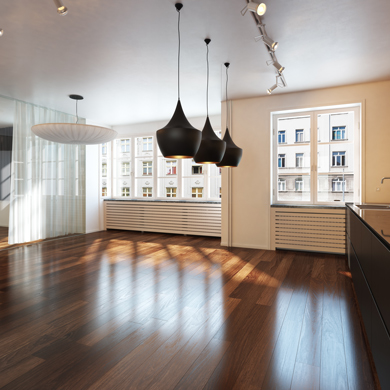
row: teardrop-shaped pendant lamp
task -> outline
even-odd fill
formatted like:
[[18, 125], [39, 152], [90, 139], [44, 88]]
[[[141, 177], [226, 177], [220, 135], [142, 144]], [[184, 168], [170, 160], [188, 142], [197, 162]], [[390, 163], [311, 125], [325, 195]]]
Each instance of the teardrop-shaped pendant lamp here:
[[84, 99], [79, 95], [68, 95], [71, 99], [76, 100], [76, 113], [77, 119], [76, 123], [48, 123], [35, 125], [30, 129], [35, 135], [46, 140], [59, 143], [68, 144], [89, 145], [106, 143], [116, 138], [117, 132], [111, 129], [103, 127], [78, 123], [78, 117], [77, 102]]
[[194, 128], [187, 119], [183, 111], [180, 100], [180, 11], [183, 6], [181, 3], [176, 3], [175, 6], [178, 13], [178, 35], [179, 39], [178, 62], [178, 102], [173, 116], [168, 124], [163, 128], [156, 132], [157, 141], [160, 149], [164, 157], [169, 158], [181, 159], [188, 158], [193, 158], [198, 151], [202, 136], [200, 131]]
[[208, 108], [208, 98], [209, 76], [209, 60], [208, 56], [209, 52], [209, 46], [208, 46], [211, 41], [210, 39], [205, 39], [207, 50], [207, 93], [206, 97], [207, 115], [206, 121], [204, 127], [202, 131], [202, 140], [198, 151], [194, 158], [195, 163], [208, 164], [214, 164], [219, 163], [222, 159], [225, 153], [226, 147], [226, 142], [220, 139], [215, 133], [212, 127], [209, 119]]
[[223, 139], [226, 143], [226, 150], [222, 160], [216, 165], [221, 168], [236, 167], [238, 166], [242, 158], [243, 150], [237, 146], [236, 146], [231, 137], [229, 131], [228, 127], [229, 119], [229, 112], [228, 108], [229, 106], [227, 89], [228, 83], [228, 73], [229, 63], [225, 63], [226, 71], [226, 111], [227, 115], [226, 120], [226, 131]]

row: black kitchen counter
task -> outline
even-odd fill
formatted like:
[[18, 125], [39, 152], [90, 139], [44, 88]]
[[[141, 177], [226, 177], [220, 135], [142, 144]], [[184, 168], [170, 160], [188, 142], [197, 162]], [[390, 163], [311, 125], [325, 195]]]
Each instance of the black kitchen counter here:
[[374, 210], [363, 209], [358, 208], [355, 204], [351, 203], [347, 203], [346, 206], [353, 211], [355, 215], [359, 217], [362, 221], [385, 246], [390, 250], [390, 209]]

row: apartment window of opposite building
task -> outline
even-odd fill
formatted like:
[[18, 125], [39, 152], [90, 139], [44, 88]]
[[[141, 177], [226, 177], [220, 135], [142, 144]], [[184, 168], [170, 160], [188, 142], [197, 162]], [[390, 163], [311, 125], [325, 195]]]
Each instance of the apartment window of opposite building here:
[[122, 165], [122, 171], [121, 169], [122, 176], [129, 176], [130, 174], [130, 163], [128, 162], [123, 162]]
[[102, 144], [102, 155], [105, 155], [103, 156], [107, 155], [107, 143], [103, 143], [105, 144]]
[[197, 166], [198, 165], [193, 165], [192, 168], [192, 174], [202, 174], [203, 172], [203, 167], [201, 165]]
[[219, 187], [219, 197], [220, 199], [222, 195], [221, 188], [222, 187]]
[[302, 153], [296, 153], [296, 167], [298, 168], [302, 168], [303, 166], [303, 162], [304, 154]]
[[199, 187], [193, 187], [192, 190], [192, 198], [202, 198], [203, 196], [203, 188]]
[[106, 197], [108, 193], [107, 188], [108, 187], [102, 187], [102, 197]]
[[142, 150], [145, 151], [152, 151], [153, 149], [153, 137], [144, 137], [142, 140]]
[[[325, 109], [301, 110], [294, 112], [272, 114], [272, 132], [273, 136], [272, 149], [272, 203], [291, 204], [301, 203], [310, 204], [342, 204], [346, 202], [361, 202], [360, 163], [362, 150], [359, 124], [360, 118], [360, 104], [345, 106], [332, 107]], [[292, 145], [279, 143], [279, 131], [286, 131], [286, 140], [295, 138], [297, 142]], [[285, 180], [286, 190], [281, 192], [282, 180]], [[342, 148], [339, 144], [342, 139]], [[304, 134], [304, 139], [299, 134]]]
[[130, 139], [121, 139], [121, 152], [124, 153], [129, 153], [130, 151]]
[[342, 180], [342, 178], [332, 179], [332, 191], [335, 192], [341, 192], [345, 191], [345, 180]]
[[304, 131], [303, 129], [299, 129], [295, 131], [295, 142], [297, 143], [304, 142]]
[[143, 187], [142, 190], [143, 197], [152, 197], [152, 188], [150, 187]]
[[130, 187], [122, 187], [121, 192], [121, 196], [124, 197], [130, 197]]
[[102, 163], [102, 175], [103, 177], [107, 177], [107, 163]]
[[142, 172], [143, 176], [147, 176], [152, 175], [152, 161], [143, 161], [142, 164]]
[[302, 192], [304, 187], [304, 183], [302, 179], [303, 178], [298, 178], [296, 179], [295, 180], [295, 191], [300, 192]]
[[346, 138], [346, 126], [333, 126], [332, 129], [332, 140], [345, 140]]
[[175, 160], [170, 160], [166, 161], [166, 174], [169, 175], [176, 175], [177, 171], [177, 161]]
[[346, 166], [346, 153], [345, 151], [342, 151], [338, 152], [332, 152], [332, 166]]
[[285, 168], [285, 154], [279, 154], [278, 157], [278, 167], [281, 168]]
[[279, 192], [284, 191], [286, 191], [286, 180], [280, 179], [278, 181], [278, 190]]
[[287, 142], [286, 141], [286, 132], [284, 131], [278, 131], [278, 142], [279, 144]]
[[177, 192], [177, 188], [175, 187], [167, 187], [166, 190], [166, 196], [169, 198], [176, 198]]

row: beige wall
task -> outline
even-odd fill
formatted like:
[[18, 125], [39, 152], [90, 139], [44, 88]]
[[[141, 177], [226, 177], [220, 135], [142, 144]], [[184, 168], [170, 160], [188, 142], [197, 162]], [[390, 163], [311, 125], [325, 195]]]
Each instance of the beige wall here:
[[[390, 176], [390, 130], [389, 126], [390, 98], [390, 81], [386, 81], [295, 93], [278, 94], [256, 98], [235, 100], [232, 103], [233, 138], [236, 144], [243, 149], [243, 158], [238, 168], [232, 169], [230, 185], [228, 181], [228, 170], [224, 169], [222, 180], [223, 193], [222, 198], [222, 244], [229, 242], [229, 226], [228, 209], [231, 208], [231, 245], [236, 246], [268, 249], [270, 245], [270, 122], [271, 112], [303, 108], [310, 108], [352, 103], [362, 103], [362, 134], [363, 140], [362, 151], [362, 200], [369, 203], [390, 203], [390, 180], [380, 185], [380, 179], [384, 176]], [[222, 104], [222, 118], [224, 118], [225, 104]], [[232, 191], [229, 195], [229, 185]]]

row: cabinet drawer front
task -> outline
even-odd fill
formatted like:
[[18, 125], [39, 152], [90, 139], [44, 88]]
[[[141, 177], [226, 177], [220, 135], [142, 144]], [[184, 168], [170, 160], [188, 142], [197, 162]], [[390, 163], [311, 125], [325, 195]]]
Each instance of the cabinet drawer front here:
[[380, 315], [375, 305], [373, 305], [372, 314], [372, 340], [371, 344], [373, 356], [375, 364], [379, 379], [382, 389], [390, 389], [390, 339]]
[[358, 260], [354, 251], [351, 244], [350, 240], [348, 238], [348, 249], [350, 256], [350, 268], [355, 289], [358, 301], [364, 324], [367, 336], [371, 345], [371, 314], [373, 302], [372, 296], [371, 294], [365, 278], [360, 267]]
[[[390, 332], [390, 251], [375, 237], [372, 238], [372, 252], [371, 261], [372, 267], [371, 280], [369, 281], [371, 289], [376, 301], [377, 305], [380, 309], [380, 311], [388, 331]], [[389, 366], [390, 368], [390, 361]]]

